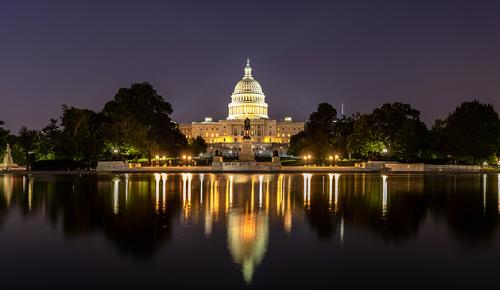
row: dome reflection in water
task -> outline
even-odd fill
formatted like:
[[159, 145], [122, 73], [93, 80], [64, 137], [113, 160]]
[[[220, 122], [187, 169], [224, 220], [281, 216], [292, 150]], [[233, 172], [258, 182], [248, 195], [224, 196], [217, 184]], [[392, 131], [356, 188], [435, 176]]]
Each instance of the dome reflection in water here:
[[[423, 287], [438, 277], [435, 287], [454, 284], [458, 287], [497, 285], [496, 262], [500, 257], [499, 219], [500, 211], [500, 174], [421, 175], [328, 173], [322, 174], [203, 174], [187, 173], [169, 173], [100, 175], [0, 175], [0, 253], [3, 273], [13, 273], [5, 277], [2, 286], [6, 289], [64, 285], [70, 281], [83, 281], [74, 287], [81, 289], [106, 285], [134, 288], [168, 285], [174, 288], [211, 287], [231, 288], [297, 287], [320, 288], [331, 284], [333, 274], [338, 288], [378, 286], [393, 289], [403, 288], [409, 280]], [[50, 273], [58, 273], [56, 280], [48, 279]], [[355, 275], [361, 275], [367, 279], [357, 279]], [[38, 278], [25, 279], [26, 275]]]

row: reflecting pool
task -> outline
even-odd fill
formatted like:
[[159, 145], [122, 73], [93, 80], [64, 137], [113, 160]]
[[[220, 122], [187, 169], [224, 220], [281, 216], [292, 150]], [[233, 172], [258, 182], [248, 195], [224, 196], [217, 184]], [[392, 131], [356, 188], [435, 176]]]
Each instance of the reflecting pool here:
[[477, 289], [488, 286], [498, 290], [500, 283], [497, 272], [500, 268], [500, 176], [496, 174], [419, 175], [401, 174], [244, 174], [156, 173], [152, 174], [86, 175], [0, 175], [0, 289], [201, 289], [293, 289], [358, 289], [362, 288], [409, 289]]

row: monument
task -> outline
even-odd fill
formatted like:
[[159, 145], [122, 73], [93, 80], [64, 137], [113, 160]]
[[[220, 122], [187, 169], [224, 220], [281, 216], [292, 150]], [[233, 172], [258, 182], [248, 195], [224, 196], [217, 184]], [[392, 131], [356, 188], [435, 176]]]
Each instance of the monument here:
[[246, 118], [244, 122], [244, 136], [241, 143], [241, 150], [239, 158], [240, 163], [241, 162], [250, 162], [255, 161], [252, 145], [252, 139], [250, 136], [250, 131], [251, 127], [249, 118]]
[[11, 151], [9, 144], [7, 144], [5, 152], [2, 163], [0, 165], [0, 169], [7, 169], [18, 168], [19, 166], [15, 163], [13, 161]]

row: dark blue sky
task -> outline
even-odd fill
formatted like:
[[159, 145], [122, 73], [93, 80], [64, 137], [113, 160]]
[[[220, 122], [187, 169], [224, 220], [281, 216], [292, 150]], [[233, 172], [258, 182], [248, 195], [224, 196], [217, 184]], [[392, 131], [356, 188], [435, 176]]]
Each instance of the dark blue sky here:
[[181, 122], [200, 120], [205, 116], [225, 119], [230, 95], [236, 82], [241, 78], [246, 57], [251, 57], [255, 76], [262, 85], [269, 104], [271, 117], [280, 119], [287, 114], [304, 121], [319, 102], [327, 101], [337, 107], [344, 102], [346, 113], [367, 112], [386, 102], [400, 101], [409, 103], [421, 111], [425, 121], [429, 124], [436, 118], [443, 118], [461, 102], [475, 98], [493, 104], [500, 110], [500, 0], [376, 1], [185, 1], [41, 1], [8, 0], [0, 2], [0, 120], [6, 121], [6, 127], [16, 132], [23, 125], [37, 129], [46, 125], [49, 119], [60, 116], [60, 104], [100, 110], [119, 88], [135, 82], [149, 81], [173, 106], [175, 119]]

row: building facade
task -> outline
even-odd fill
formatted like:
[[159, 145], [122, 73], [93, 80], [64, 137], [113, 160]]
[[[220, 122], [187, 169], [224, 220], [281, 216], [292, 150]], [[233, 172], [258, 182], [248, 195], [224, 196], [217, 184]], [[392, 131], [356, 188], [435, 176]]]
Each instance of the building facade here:
[[252, 139], [254, 148], [254, 154], [258, 156], [271, 156], [273, 151], [277, 151], [282, 156], [287, 155], [290, 138], [304, 129], [304, 122], [300, 122], [292, 121], [292, 117], [287, 117], [279, 121], [270, 119], [268, 115], [268, 105], [265, 101], [266, 97], [259, 82], [253, 78], [252, 71], [248, 58], [247, 63], [244, 69], [244, 76], [236, 85], [231, 98], [231, 102], [228, 106], [228, 116], [225, 120], [213, 121], [211, 117], [206, 117], [203, 122], [193, 122], [190, 124], [180, 124], [178, 129], [188, 138], [195, 138], [199, 136], [203, 137], [208, 146], [208, 154], [213, 155], [217, 149], [225, 156], [238, 156], [240, 148], [240, 143], [244, 135], [244, 120], [248, 117], [251, 121], [251, 126], [250, 135]]

